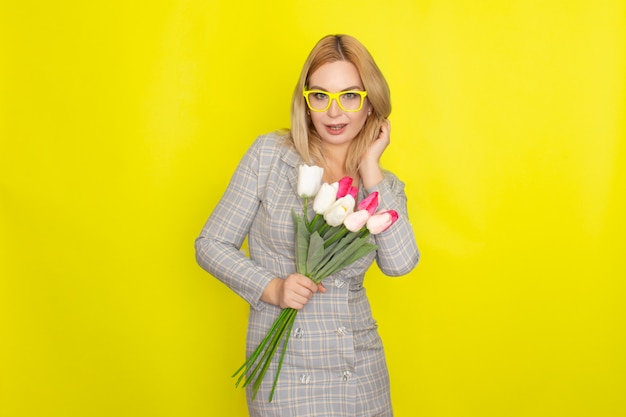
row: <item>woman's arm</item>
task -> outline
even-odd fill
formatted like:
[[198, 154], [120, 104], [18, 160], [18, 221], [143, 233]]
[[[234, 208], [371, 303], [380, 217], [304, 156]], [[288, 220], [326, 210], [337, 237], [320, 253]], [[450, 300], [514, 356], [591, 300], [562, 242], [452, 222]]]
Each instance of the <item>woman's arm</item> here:
[[260, 163], [259, 152], [260, 140], [256, 140], [243, 157], [234, 173], [224, 194], [210, 216], [195, 243], [196, 259], [200, 266], [225, 284], [232, 290], [243, 298], [255, 309], [262, 309], [265, 305], [261, 300], [262, 294], [270, 282], [276, 277], [269, 271], [255, 263], [240, 251], [243, 242], [249, 231], [260, 205], [259, 192], [259, 184], [262, 179], [259, 171]]
[[398, 276], [407, 274], [417, 265], [420, 255], [416, 242], [413, 229], [408, 217], [407, 198], [404, 189], [404, 184], [394, 175], [387, 172], [384, 180], [367, 190], [370, 193], [375, 191], [379, 193], [380, 210], [395, 210], [398, 214], [398, 219], [389, 229], [375, 236], [376, 243], [378, 247], [376, 260], [379, 267], [384, 274], [391, 276]]
[[395, 210], [398, 214], [398, 220], [385, 232], [376, 235], [377, 253], [377, 263], [383, 273], [392, 276], [404, 275], [411, 271], [417, 264], [419, 260], [419, 253], [416, 244], [413, 230], [408, 218], [407, 200], [403, 183], [391, 173], [384, 173], [380, 167], [379, 161], [383, 153], [390, 144], [390, 123], [387, 118], [381, 125], [379, 137], [373, 143], [364, 156], [359, 170], [364, 187], [368, 193], [378, 191], [379, 195], [380, 209], [387, 210]]
[[261, 202], [260, 198], [262, 186], [266, 181], [267, 170], [262, 168], [260, 155], [263, 139], [259, 138], [251, 147], [240, 162], [224, 194], [206, 223], [200, 235], [195, 242], [196, 258], [199, 265], [214, 276], [247, 301], [253, 308], [260, 310], [268, 303], [284, 308], [289, 307], [301, 309], [316, 291], [326, 292], [323, 286], [315, 284], [308, 278], [299, 274], [292, 274], [284, 279], [277, 277], [272, 273], [244, 255], [240, 250], [244, 240], [249, 232]]

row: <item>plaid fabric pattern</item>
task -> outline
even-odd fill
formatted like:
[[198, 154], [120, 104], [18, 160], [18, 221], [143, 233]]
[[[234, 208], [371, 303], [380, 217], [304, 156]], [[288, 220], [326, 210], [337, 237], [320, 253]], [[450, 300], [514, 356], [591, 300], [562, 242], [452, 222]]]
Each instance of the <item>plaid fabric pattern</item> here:
[[[272, 404], [267, 402], [276, 369], [278, 355], [267, 374], [255, 400], [251, 401], [248, 389], [248, 407], [251, 416], [303, 417], [392, 416], [388, 375], [383, 348], [363, 285], [364, 274], [374, 260], [385, 274], [393, 276], [406, 274], [418, 263], [419, 255], [411, 226], [408, 220], [404, 184], [387, 171], [384, 181], [369, 190], [360, 190], [359, 200], [374, 191], [379, 191], [381, 208], [397, 210], [400, 219], [389, 230], [370, 238], [379, 246], [377, 251], [323, 281], [328, 293], [315, 295], [297, 315]], [[297, 153], [277, 133], [258, 137], [239, 164], [224, 195], [209, 218], [196, 242], [196, 256], [199, 264], [248, 302], [251, 306], [248, 328], [247, 355], [254, 350], [280, 312], [280, 308], [259, 301], [263, 290], [274, 277], [285, 277], [295, 271], [294, 237], [292, 210], [301, 210], [303, 202], [297, 194], [298, 167], [302, 162]], [[239, 250], [247, 235], [250, 259]]]

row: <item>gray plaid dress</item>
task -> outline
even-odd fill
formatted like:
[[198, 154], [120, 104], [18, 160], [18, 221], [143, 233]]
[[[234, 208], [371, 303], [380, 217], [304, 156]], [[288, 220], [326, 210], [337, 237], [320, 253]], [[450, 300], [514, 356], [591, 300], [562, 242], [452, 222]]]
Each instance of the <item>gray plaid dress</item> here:
[[[379, 191], [380, 209], [395, 209], [399, 214], [399, 219], [390, 229], [372, 238], [378, 246], [378, 250], [324, 280], [328, 292], [315, 294], [307, 305], [298, 312], [272, 403], [268, 402], [279, 354], [275, 358], [253, 402], [248, 388], [248, 408], [251, 416], [290, 417], [392, 416], [388, 373], [383, 348], [363, 285], [364, 274], [374, 260], [385, 274], [395, 276], [406, 274], [418, 263], [419, 255], [407, 213], [404, 184], [387, 171], [383, 182], [370, 189], [359, 191], [359, 200], [374, 191]], [[196, 242], [196, 258], [202, 267], [251, 304], [246, 348], [248, 356], [256, 347], [281, 311], [278, 307], [260, 301], [263, 290], [273, 278], [287, 276], [295, 271], [294, 236], [292, 209], [302, 210], [303, 201], [297, 194], [298, 165], [304, 163], [293, 148], [285, 144], [283, 136], [273, 133], [258, 138], [240, 162], [224, 195], [209, 218]], [[239, 250], [247, 235], [250, 258]]]

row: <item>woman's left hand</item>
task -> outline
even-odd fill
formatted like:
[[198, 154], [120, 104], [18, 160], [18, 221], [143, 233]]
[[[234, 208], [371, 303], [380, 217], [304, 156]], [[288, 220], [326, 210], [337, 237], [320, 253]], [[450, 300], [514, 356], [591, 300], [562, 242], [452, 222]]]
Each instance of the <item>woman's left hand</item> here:
[[390, 143], [390, 123], [389, 119], [386, 119], [381, 123], [380, 132], [378, 136], [364, 155], [360, 167], [359, 172], [364, 185], [367, 188], [377, 184], [384, 178], [379, 166], [379, 162], [382, 155]]
[[364, 156], [364, 160], [368, 159], [377, 163], [378, 163], [383, 153], [387, 147], [390, 143], [390, 123], [389, 119], [385, 119], [381, 124], [379, 136], [374, 141], [369, 149]]

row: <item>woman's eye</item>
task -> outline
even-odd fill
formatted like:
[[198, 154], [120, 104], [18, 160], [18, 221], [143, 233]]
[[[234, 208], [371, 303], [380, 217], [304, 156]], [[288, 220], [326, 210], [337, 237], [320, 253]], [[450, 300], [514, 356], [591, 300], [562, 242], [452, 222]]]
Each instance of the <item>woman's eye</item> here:
[[357, 98], [358, 98], [359, 95], [355, 93], [351, 92], [347, 92], [347, 93], [342, 94], [343, 98], [349, 100], [353, 100]]
[[319, 92], [315, 92], [317, 93], [314, 93], [314, 99], [322, 101], [322, 100], [326, 100], [328, 99], [328, 95], [324, 93]]

